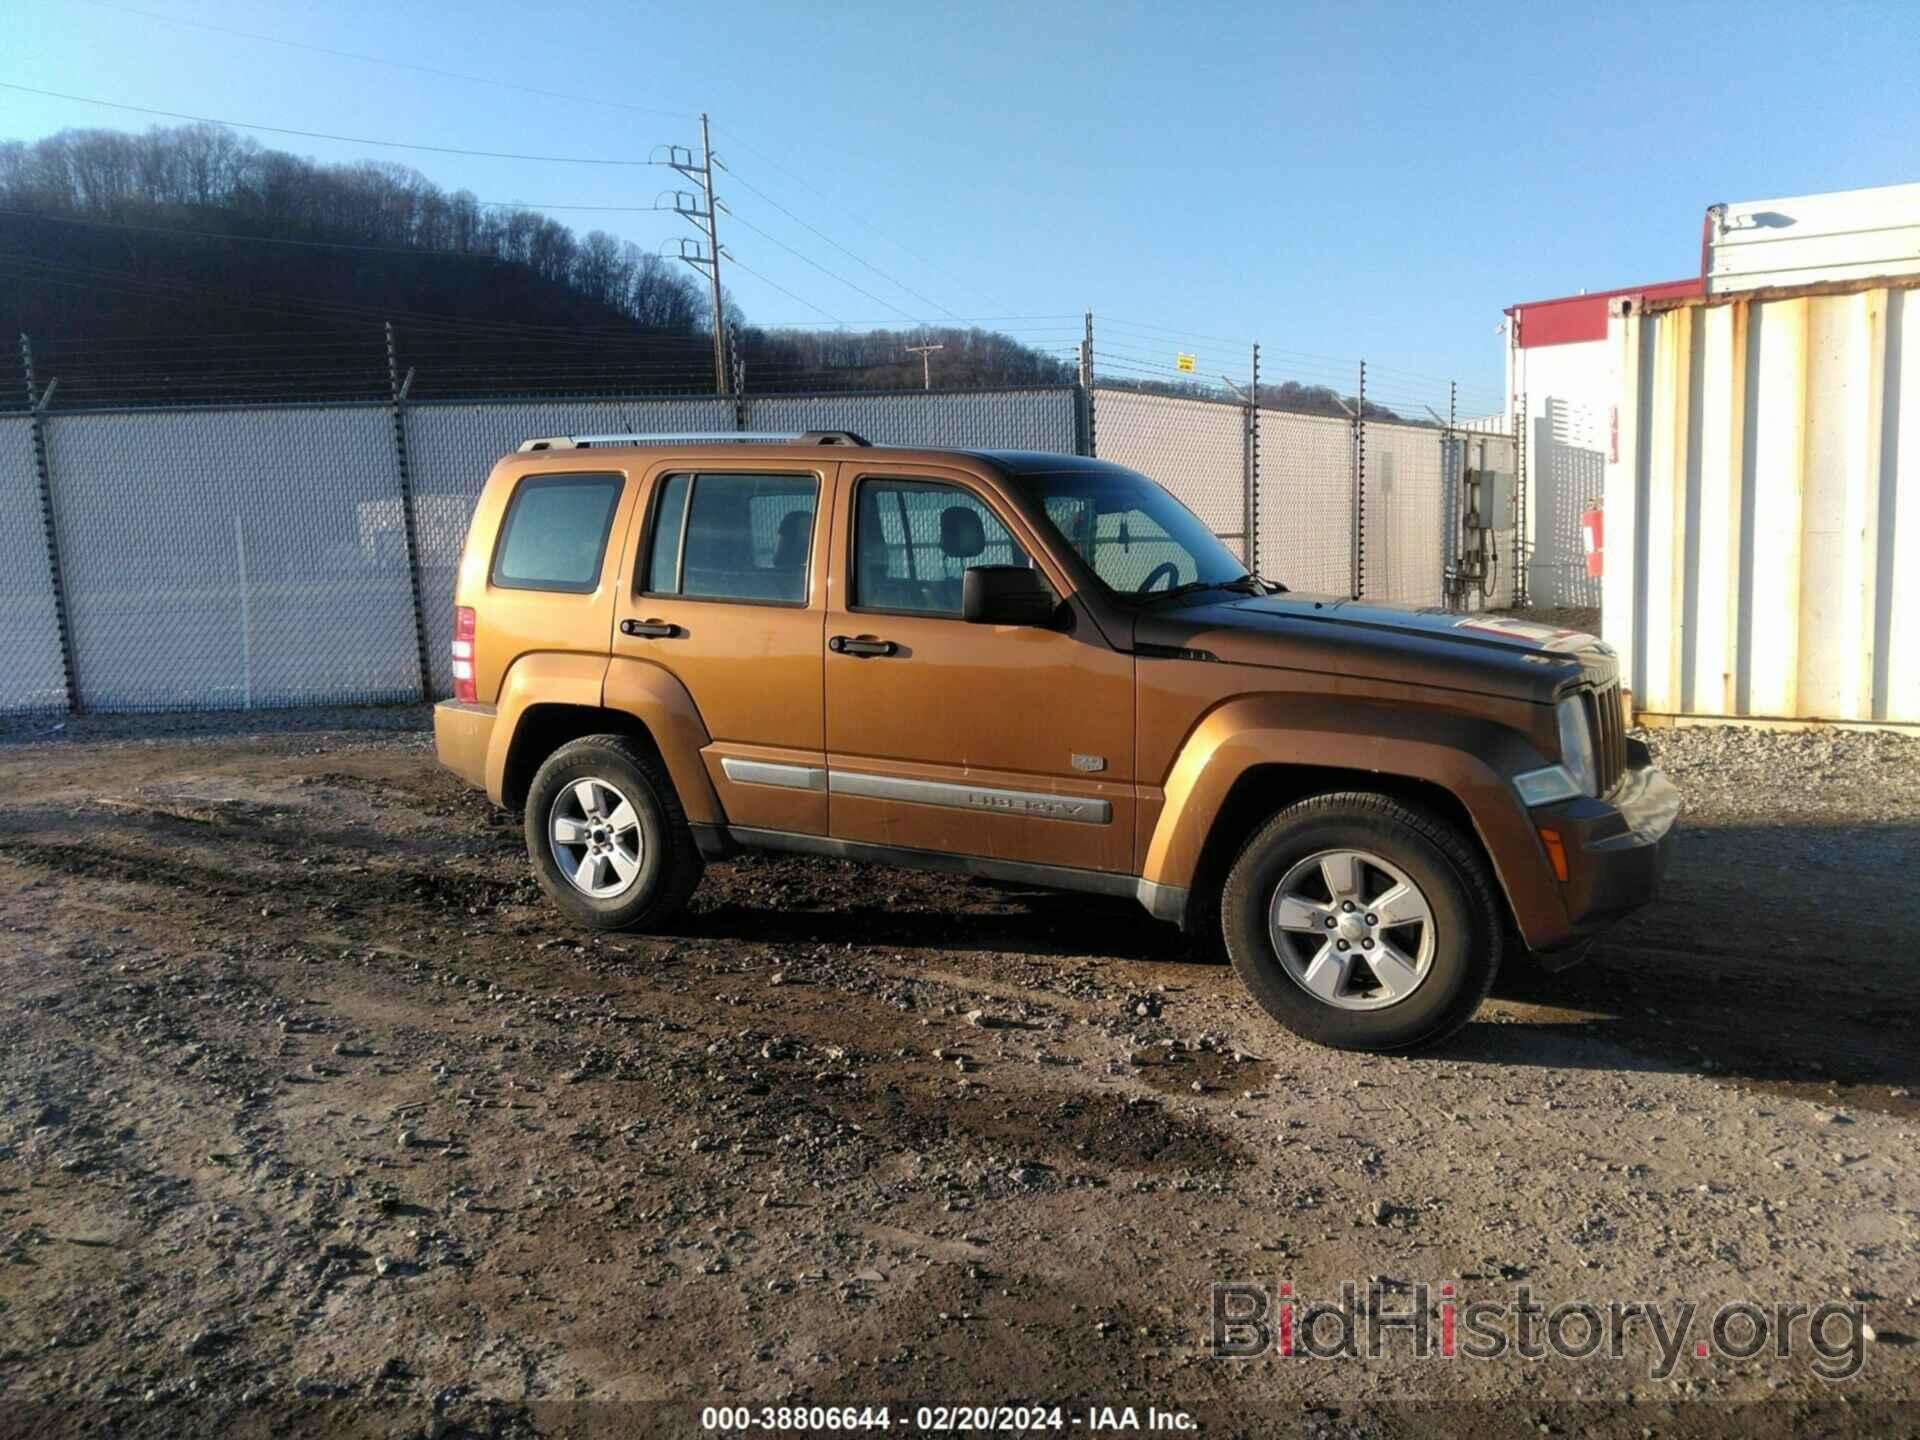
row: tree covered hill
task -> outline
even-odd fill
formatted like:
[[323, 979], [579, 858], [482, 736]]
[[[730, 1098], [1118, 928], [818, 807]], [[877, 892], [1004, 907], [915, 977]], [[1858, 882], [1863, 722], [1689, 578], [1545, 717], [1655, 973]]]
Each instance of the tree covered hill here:
[[[386, 162], [327, 164], [261, 145], [220, 125], [199, 123], [130, 133], [105, 129], [68, 130], [34, 142], [0, 141], [0, 384], [0, 409], [24, 398], [9, 365], [12, 336], [30, 335], [40, 379], [57, 376], [64, 406], [383, 398], [390, 393], [386, 325], [394, 329], [395, 376], [410, 373], [417, 398], [713, 392], [714, 374], [709, 289], [703, 273], [597, 228], [582, 235], [534, 209], [485, 203], [468, 190], [446, 191], [416, 169]], [[1071, 346], [1040, 349], [988, 329], [935, 326], [861, 332], [757, 327], [728, 293], [729, 349], [749, 392], [918, 388], [924, 372], [907, 344], [939, 344], [935, 380], [942, 389], [1050, 384], [1072, 380]], [[1261, 385], [1263, 407], [1332, 416], [1351, 415], [1354, 404], [1327, 386], [1286, 381]], [[1142, 376], [1126, 365], [1101, 382], [1154, 393], [1220, 397], [1216, 386]], [[1368, 417], [1392, 418], [1394, 412], [1369, 400]]]
[[[583, 235], [534, 210], [486, 205], [468, 191], [447, 192], [413, 168], [388, 163], [324, 164], [260, 145], [220, 126], [199, 124], [146, 131], [73, 130], [32, 143], [0, 141], [0, 334], [32, 336], [41, 374], [59, 373], [66, 403], [158, 403], [171, 400], [356, 398], [387, 393], [384, 321], [394, 324], [399, 365], [415, 371], [414, 394], [624, 394], [713, 390], [709, 287], [692, 268], [597, 229]], [[1070, 366], [1005, 336], [971, 329], [815, 333], [753, 327], [729, 295], [730, 342], [752, 391], [918, 386], [922, 367], [902, 346], [925, 339], [939, 344], [942, 385], [1025, 385], [1070, 379]]]

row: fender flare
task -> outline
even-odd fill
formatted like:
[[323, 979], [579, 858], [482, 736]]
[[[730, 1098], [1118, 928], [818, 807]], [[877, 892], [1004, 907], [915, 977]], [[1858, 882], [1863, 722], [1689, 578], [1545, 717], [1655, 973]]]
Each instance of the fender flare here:
[[656, 663], [615, 654], [606, 665], [602, 695], [598, 703], [637, 718], [649, 731], [673, 782], [687, 820], [695, 824], [723, 825], [726, 817], [700, 754], [712, 740], [690, 692], [679, 678]]
[[1261, 695], [1232, 699], [1204, 715], [1180, 748], [1164, 782], [1164, 801], [1145, 852], [1142, 881], [1183, 891], [1193, 885], [1212, 829], [1236, 783], [1256, 765], [1293, 765], [1354, 771], [1360, 786], [1368, 774], [1419, 781], [1446, 790], [1467, 813], [1523, 935], [1531, 946], [1553, 942], [1568, 929], [1567, 912], [1538, 835], [1506, 776], [1545, 763], [1524, 735], [1501, 724], [1461, 713], [1347, 700], [1321, 695]]
[[560, 652], [534, 652], [518, 657], [508, 669], [500, 689], [486, 759], [485, 785], [490, 798], [499, 804], [504, 793], [507, 764], [526, 711], [546, 704], [618, 711], [639, 721], [653, 738], [690, 822], [722, 823], [719, 802], [699, 756], [709, 738], [691, 696], [681, 681], [657, 665], [621, 657]]

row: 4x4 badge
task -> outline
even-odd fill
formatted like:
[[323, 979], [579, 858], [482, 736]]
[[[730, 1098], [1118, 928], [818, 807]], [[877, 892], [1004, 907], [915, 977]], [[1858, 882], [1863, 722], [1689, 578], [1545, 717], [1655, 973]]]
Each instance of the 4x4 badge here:
[[1071, 753], [1071, 763], [1075, 769], [1082, 772], [1093, 773], [1102, 771], [1108, 766], [1105, 756], [1077, 753]]

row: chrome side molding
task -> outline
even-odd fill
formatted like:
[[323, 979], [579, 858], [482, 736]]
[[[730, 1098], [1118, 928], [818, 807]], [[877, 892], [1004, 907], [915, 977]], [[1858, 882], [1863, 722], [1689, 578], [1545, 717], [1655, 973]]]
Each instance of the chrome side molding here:
[[1113, 814], [1109, 800], [984, 786], [974, 786], [836, 770], [829, 773], [828, 789], [833, 793], [919, 804], [992, 811], [1088, 824], [1109, 824]]
[[739, 783], [824, 792], [828, 787], [826, 770], [822, 768], [725, 756], [721, 762], [723, 772], [729, 780]]

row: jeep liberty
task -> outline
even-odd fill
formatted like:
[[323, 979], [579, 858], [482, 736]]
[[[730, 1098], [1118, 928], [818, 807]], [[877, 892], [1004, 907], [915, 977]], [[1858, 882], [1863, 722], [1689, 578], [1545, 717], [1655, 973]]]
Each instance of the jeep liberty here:
[[1164, 488], [1117, 463], [1060, 454], [877, 447], [843, 431], [801, 435], [595, 436], [530, 440], [494, 466], [472, 517], [455, 592], [454, 695], [434, 712], [439, 759], [506, 808], [523, 809], [526, 844], [539, 885], [566, 916], [594, 929], [660, 928], [688, 901], [708, 861], [747, 847], [946, 870], [1035, 886], [1134, 898], [1154, 916], [1221, 944], [1258, 1004], [1297, 1035], [1338, 1047], [1398, 1052], [1438, 1041], [1468, 1021], [1513, 950], [1564, 964], [1602, 928], [1653, 896], [1668, 854], [1679, 797], [1625, 726], [1615, 656], [1593, 636], [1511, 620], [1299, 594], [1257, 576]]

